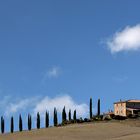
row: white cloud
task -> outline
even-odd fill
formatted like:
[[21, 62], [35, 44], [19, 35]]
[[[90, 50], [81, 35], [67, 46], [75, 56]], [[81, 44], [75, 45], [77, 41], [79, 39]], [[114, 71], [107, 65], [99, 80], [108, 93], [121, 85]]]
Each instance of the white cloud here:
[[53, 67], [46, 72], [45, 77], [54, 78], [58, 77], [61, 73], [61, 71], [60, 67], [55, 67], [57, 66]]
[[107, 45], [109, 49], [110, 49], [111, 53], [115, 53], [123, 51], [136, 51], [140, 49], [140, 24], [139, 24], [135, 26], [130, 27], [132, 26], [128, 26], [121, 31], [120, 32], [116, 32], [109, 40], [108, 38]]
[[6, 114], [10, 113], [14, 113], [18, 111], [19, 110], [23, 110], [24, 109], [29, 105], [30, 101], [31, 100], [26, 99], [24, 100], [22, 100], [17, 103], [16, 104], [12, 103], [10, 105], [7, 109], [7, 113]]
[[64, 96], [59, 96], [52, 98], [51, 98], [47, 96], [40, 98], [42, 97], [33, 97], [21, 99], [17, 98], [12, 98], [11, 96], [7, 96], [3, 98], [3, 99], [0, 103], [0, 109], [1, 113], [8, 117], [17, 113], [31, 113], [35, 118], [37, 112], [40, 112], [41, 116], [45, 116], [44, 115], [47, 109], [50, 113], [51, 117], [53, 116], [54, 107], [56, 107], [59, 115], [61, 113], [64, 106], [66, 107], [67, 114], [70, 108], [72, 112], [73, 115], [73, 112], [76, 108], [77, 112], [77, 116], [80, 117], [85, 117], [87, 116], [89, 112], [88, 105], [84, 103], [80, 104], [78, 104], [68, 95], [62, 95]]
[[88, 113], [88, 105], [84, 104], [85, 103], [81, 104], [78, 104], [75, 102], [73, 100], [70, 96], [67, 95], [61, 96], [53, 98], [46, 97], [39, 102], [36, 106], [34, 110], [35, 115], [37, 112], [41, 112], [39, 113], [44, 114], [44, 113], [47, 109], [50, 113], [51, 115], [52, 116], [54, 108], [55, 106], [57, 109], [58, 113], [61, 113], [64, 106], [66, 107], [66, 110], [67, 114], [70, 108], [72, 112], [76, 109], [77, 113], [77, 116], [85, 117]]
[[18, 112], [20, 113], [26, 110], [26, 109], [33, 108], [31, 107], [35, 106], [39, 99], [39, 97], [35, 97], [31, 98], [19, 99], [21, 100], [14, 98], [10, 97], [8, 98], [4, 98], [6, 99], [3, 104], [4, 107], [5, 105], [4, 114], [4, 115], [9, 116], [9, 115], [13, 115], [13, 114]]

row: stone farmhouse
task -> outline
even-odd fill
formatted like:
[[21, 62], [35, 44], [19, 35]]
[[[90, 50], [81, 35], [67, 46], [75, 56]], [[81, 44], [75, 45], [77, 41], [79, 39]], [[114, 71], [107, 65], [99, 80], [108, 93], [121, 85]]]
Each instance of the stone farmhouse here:
[[140, 100], [125, 100], [127, 101], [123, 101], [115, 102], [114, 105], [114, 115], [115, 115], [118, 116], [116, 115], [126, 117], [131, 116], [140, 115]]

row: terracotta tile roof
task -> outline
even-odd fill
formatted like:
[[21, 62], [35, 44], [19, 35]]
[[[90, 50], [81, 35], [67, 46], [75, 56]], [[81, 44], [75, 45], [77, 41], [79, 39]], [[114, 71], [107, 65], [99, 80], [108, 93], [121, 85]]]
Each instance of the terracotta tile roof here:
[[140, 103], [140, 100], [133, 99], [131, 100], [127, 100], [115, 102], [113, 103], [116, 104], [120, 103], [133, 102]]
[[140, 102], [140, 100], [129, 100], [126, 102]]

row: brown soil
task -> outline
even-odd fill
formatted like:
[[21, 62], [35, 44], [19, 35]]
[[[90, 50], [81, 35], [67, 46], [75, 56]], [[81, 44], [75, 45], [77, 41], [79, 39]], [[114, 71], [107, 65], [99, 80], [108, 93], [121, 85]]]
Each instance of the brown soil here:
[[69, 125], [64, 127], [54, 127], [46, 129], [34, 130], [30, 131], [16, 132], [12, 134], [1, 134], [0, 136], [0, 140], [134, 140], [140, 140], [140, 120], [129, 120], [125, 121], [120, 121], [102, 122], [78, 124]]

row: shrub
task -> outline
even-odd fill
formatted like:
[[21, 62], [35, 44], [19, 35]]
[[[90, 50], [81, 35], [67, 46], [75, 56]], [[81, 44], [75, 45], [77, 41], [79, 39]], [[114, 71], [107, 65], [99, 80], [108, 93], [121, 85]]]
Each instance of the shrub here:
[[84, 122], [82, 118], [78, 119], [75, 121], [78, 123], [83, 123]]
[[116, 115], [115, 115], [113, 119], [118, 120], [124, 120], [128, 118], [122, 116]]
[[91, 122], [91, 120], [87, 118], [84, 118], [84, 122]]

